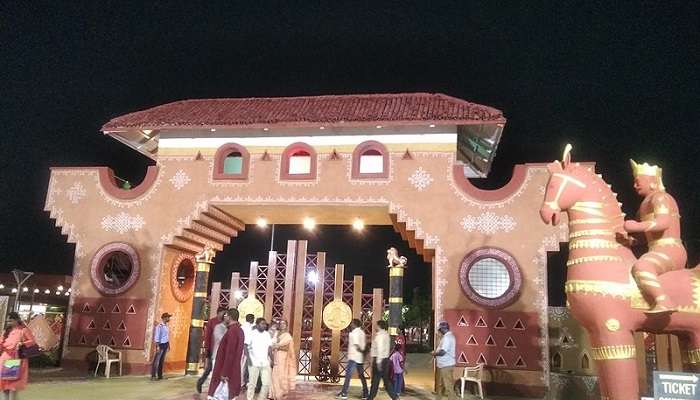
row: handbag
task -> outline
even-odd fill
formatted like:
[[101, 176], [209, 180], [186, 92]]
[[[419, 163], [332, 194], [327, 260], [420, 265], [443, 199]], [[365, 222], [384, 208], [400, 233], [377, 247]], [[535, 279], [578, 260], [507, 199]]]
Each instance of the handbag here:
[[216, 400], [228, 400], [228, 383], [226, 382], [220, 382], [216, 390], [211, 398], [211, 399]]
[[21, 366], [21, 359], [8, 359], [3, 361], [0, 369], [0, 380], [18, 380], [20, 376]]
[[19, 349], [18, 354], [19, 358], [22, 359], [26, 359], [36, 357], [41, 355], [42, 353], [38, 345], [34, 344], [35, 345], [27, 346], [23, 346]]

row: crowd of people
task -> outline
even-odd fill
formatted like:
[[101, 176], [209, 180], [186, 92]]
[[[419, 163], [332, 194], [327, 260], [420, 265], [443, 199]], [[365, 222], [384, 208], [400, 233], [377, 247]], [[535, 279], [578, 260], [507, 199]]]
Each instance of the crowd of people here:
[[[253, 314], [247, 314], [243, 323], [239, 323], [239, 310], [220, 308], [215, 316], [208, 321], [204, 334], [204, 346], [206, 350], [205, 369], [196, 384], [197, 393], [202, 393], [204, 385], [209, 378], [207, 393], [208, 400], [233, 400], [244, 394], [247, 400], [267, 400], [284, 400], [295, 387], [297, 371], [297, 355], [287, 321], [282, 320], [269, 323], [263, 318], [255, 318]], [[405, 388], [404, 377], [406, 370], [406, 348], [404, 335], [398, 335], [392, 348], [386, 320], [377, 321], [376, 330], [369, 346], [360, 320], [354, 318], [349, 325], [347, 356], [348, 360], [345, 371], [345, 380], [337, 398], [343, 400], [348, 398], [348, 388], [353, 375], [356, 370], [362, 386], [361, 400], [374, 400], [378, 393], [380, 381], [391, 400], [397, 400]], [[437, 325], [442, 337], [431, 355], [435, 358], [438, 374], [437, 400], [441, 398], [444, 390], [450, 400], [455, 400], [453, 369], [456, 363], [455, 354], [456, 342], [447, 322], [443, 321]], [[161, 323], [156, 327], [154, 338], [157, 348], [152, 367], [152, 380], [162, 379], [163, 361], [169, 347], [169, 334], [167, 325], [171, 316], [164, 312]], [[369, 387], [365, 377], [365, 357], [370, 356], [371, 381]]]

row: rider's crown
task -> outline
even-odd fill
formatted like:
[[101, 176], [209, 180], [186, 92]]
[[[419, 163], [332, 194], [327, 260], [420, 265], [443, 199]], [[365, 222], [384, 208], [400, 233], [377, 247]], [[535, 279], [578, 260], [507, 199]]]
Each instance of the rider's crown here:
[[656, 177], [661, 178], [662, 174], [662, 168], [655, 165], [651, 165], [647, 163], [639, 164], [634, 161], [635, 160], [630, 160], [631, 165], [633, 170], [633, 175], [636, 177], [641, 175], [648, 176], [652, 176]]

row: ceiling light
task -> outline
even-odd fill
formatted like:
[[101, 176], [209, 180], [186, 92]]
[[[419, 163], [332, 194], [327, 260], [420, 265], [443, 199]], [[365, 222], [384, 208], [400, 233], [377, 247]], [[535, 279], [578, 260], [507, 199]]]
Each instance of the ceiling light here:
[[44, 294], [50, 294], [50, 290], [48, 289], [47, 288], [44, 292]]
[[377, 125], [376, 127], [377, 129], [381, 129], [382, 127], [382, 125]]
[[267, 227], [268, 223], [266, 219], [261, 217], [259, 217], [256, 221], [257, 226], [261, 228], [263, 228]]
[[15, 293], [17, 293], [17, 288], [13, 288], [11, 292], [14, 294]]
[[4, 289], [5, 288], [4, 284], [0, 284], [0, 289]]
[[318, 129], [323, 130], [326, 128], [323, 126], [322, 126]]
[[315, 227], [316, 223], [314, 219], [309, 217], [308, 217], [304, 219], [303, 224], [304, 228], [305, 228], [308, 230], [313, 230]]
[[236, 290], [234, 293], [234, 297], [238, 300], [244, 299], [243, 298], [244, 296], [242, 291], [240, 290]]
[[210, 130], [211, 132], [215, 132], [217, 130], [215, 128], [211, 128]]
[[430, 128], [434, 128], [437, 126], [434, 124], [430, 124], [429, 126]]
[[24, 292], [28, 292], [29, 291], [28, 287], [23, 287], [22, 291]]
[[60, 284], [57, 288], [58, 291], [63, 291], [64, 287], [61, 285]]
[[65, 292], [64, 294], [65, 296], [69, 296], [71, 294], [69, 292]]
[[312, 270], [307, 275], [307, 281], [312, 284], [315, 285], [318, 283], [319, 279], [318, 273], [316, 271]]
[[352, 225], [353, 229], [357, 231], [361, 231], [364, 229], [365, 225], [363, 221], [361, 219], [357, 218], [353, 221]]
[[264, 131], [269, 131], [269, 128], [263, 128]]
[[57, 295], [57, 296], [61, 294], [61, 292], [57, 291], [56, 290], [55, 295]]
[[33, 293], [37, 294], [38, 293], [41, 291], [37, 288], [36, 287], [33, 291]]

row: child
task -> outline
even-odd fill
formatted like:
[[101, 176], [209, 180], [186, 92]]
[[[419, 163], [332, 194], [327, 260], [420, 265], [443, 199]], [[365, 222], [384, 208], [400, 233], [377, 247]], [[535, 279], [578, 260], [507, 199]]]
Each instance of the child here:
[[395, 393], [397, 397], [402, 393], [404, 385], [405, 361], [404, 357], [401, 351], [401, 345], [397, 343], [394, 347], [393, 351], [389, 358], [392, 365], [394, 376], [394, 383]]

